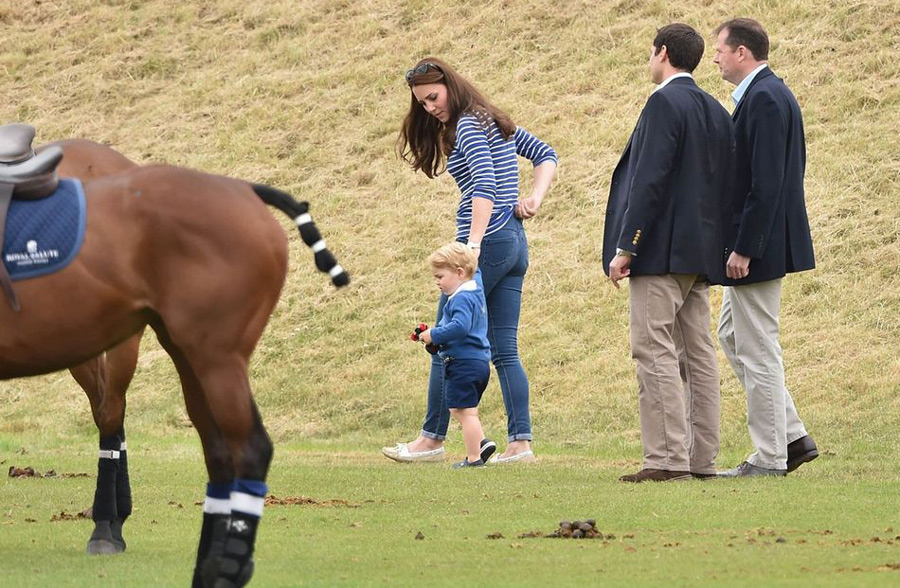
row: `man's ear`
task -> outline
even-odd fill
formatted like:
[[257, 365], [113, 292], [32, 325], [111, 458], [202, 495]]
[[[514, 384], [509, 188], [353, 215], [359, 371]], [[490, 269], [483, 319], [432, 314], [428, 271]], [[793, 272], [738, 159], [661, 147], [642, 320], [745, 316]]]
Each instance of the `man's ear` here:
[[668, 61], [667, 49], [666, 45], [662, 45], [658, 50], [656, 54], [656, 56], [660, 58], [660, 61]]

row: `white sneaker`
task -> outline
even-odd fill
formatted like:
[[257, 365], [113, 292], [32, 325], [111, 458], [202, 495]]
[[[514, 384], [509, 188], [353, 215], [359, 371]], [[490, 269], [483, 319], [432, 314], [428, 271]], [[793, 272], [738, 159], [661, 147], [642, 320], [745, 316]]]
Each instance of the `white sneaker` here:
[[516, 463], [532, 463], [536, 461], [536, 458], [532, 450], [525, 450], [527, 451], [504, 458], [500, 454], [490, 459], [488, 463], [498, 465]]
[[400, 462], [440, 462], [444, 460], [445, 454], [444, 446], [437, 449], [419, 452], [411, 452], [407, 443], [399, 443], [392, 447], [383, 447], [382, 452], [387, 458]]

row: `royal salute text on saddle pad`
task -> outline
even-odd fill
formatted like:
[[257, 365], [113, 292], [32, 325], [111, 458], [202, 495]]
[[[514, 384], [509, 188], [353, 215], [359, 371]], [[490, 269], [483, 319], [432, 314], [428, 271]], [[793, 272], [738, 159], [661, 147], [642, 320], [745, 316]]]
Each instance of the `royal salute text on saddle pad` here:
[[37, 277], [58, 271], [66, 267], [76, 257], [84, 238], [86, 223], [86, 206], [84, 192], [80, 181], [72, 179], [61, 179], [54, 195], [37, 200], [13, 200], [8, 211], [5, 237], [2, 249], [3, 262], [13, 280]]

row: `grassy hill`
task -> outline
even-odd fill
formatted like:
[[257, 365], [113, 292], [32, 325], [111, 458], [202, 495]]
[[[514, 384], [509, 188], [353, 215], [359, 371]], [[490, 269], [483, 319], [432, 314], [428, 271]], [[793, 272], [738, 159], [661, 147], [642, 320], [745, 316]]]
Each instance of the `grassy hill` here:
[[[794, 91], [804, 112], [808, 146], [807, 200], [819, 267], [785, 280], [782, 325], [788, 383], [810, 430], [831, 453], [860, 456], [859, 468], [882, 468], [885, 454], [897, 456], [900, 419], [900, 159], [900, 102], [896, 3], [886, 0], [766, 0], [734, 2], [603, 0], [448, 2], [369, 0], [223, 0], [212, 2], [114, 0], [30, 1], [0, 4], [0, 79], [4, 87], [0, 121], [35, 124], [40, 142], [80, 136], [108, 143], [139, 162], [166, 162], [273, 184], [308, 200], [328, 243], [355, 280], [349, 290], [338, 292], [313, 270], [309, 253], [286, 221], [293, 248], [288, 284], [252, 362], [253, 382], [266, 424], [276, 441], [300, 441], [371, 449], [412, 436], [421, 424], [427, 368], [425, 353], [406, 339], [412, 324], [432, 320], [437, 296], [424, 262], [431, 249], [451, 239], [457, 191], [449, 175], [433, 181], [412, 172], [394, 153], [394, 142], [409, 100], [402, 74], [419, 58], [437, 54], [452, 63], [516, 121], [553, 145], [561, 156], [557, 181], [539, 216], [526, 224], [531, 247], [520, 342], [532, 386], [532, 408], [537, 451], [590, 453], [607, 459], [637, 458], [640, 452], [636, 389], [627, 336], [627, 293], [610, 287], [599, 266], [602, 226], [610, 175], [650, 90], [646, 61], [656, 26], [682, 20], [711, 35], [696, 81], [730, 108], [730, 88], [712, 63], [711, 30], [725, 18], [743, 15], [760, 18], [773, 40], [770, 64]], [[0, 439], [8, 445], [29, 434], [89, 439], [93, 430], [86, 400], [67, 373], [0, 383]], [[190, 435], [174, 369], [150, 334], [129, 397], [128, 429], [152, 436]], [[723, 359], [723, 442], [734, 458], [748, 449], [743, 394]], [[493, 381], [482, 406], [487, 431], [503, 439], [505, 418], [497, 384]]]

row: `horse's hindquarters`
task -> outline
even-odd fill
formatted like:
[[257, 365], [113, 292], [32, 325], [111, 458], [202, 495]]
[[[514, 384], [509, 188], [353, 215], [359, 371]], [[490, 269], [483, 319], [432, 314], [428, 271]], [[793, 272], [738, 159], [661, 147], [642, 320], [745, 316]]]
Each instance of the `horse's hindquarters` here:
[[229, 178], [165, 166], [144, 168], [132, 174], [128, 192], [141, 195], [131, 201], [131, 214], [141, 219], [143, 245], [135, 265], [152, 285], [147, 294], [149, 307], [159, 316], [173, 342], [182, 348], [206, 355], [236, 354], [248, 360], [278, 299], [287, 272], [287, 239], [281, 226], [246, 183]]

